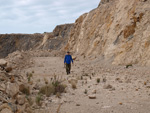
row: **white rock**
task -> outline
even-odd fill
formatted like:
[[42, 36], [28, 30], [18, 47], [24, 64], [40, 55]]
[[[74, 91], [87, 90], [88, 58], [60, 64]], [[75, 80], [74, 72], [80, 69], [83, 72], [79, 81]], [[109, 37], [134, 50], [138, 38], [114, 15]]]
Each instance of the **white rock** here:
[[7, 66], [7, 61], [3, 59], [0, 59], [0, 66]]

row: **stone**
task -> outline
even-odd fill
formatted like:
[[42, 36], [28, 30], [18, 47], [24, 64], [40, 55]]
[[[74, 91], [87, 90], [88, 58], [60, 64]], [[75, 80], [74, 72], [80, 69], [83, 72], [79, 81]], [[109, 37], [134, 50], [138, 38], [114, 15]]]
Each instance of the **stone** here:
[[97, 90], [93, 90], [92, 93], [92, 94], [96, 94]]
[[3, 59], [0, 59], [0, 66], [5, 67], [7, 66], [7, 61]]
[[8, 82], [6, 88], [6, 93], [12, 97], [18, 93], [19, 92], [19, 88], [18, 84], [14, 83], [12, 83]]
[[106, 82], [108, 80], [105, 78], [103, 78], [103, 82]]
[[80, 104], [76, 104], [76, 106], [80, 106]]
[[17, 97], [17, 101], [19, 105], [23, 105], [25, 102], [25, 96], [23, 95], [18, 95]]
[[112, 85], [108, 84], [106, 85], [104, 85], [103, 88], [105, 89], [109, 89], [113, 88]]
[[3, 104], [0, 106], [0, 110], [1, 112], [0, 113], [13, 113], [11, 107], [7, 104], [5, 104], [7, 103]]
[[67, 81], [71, 84], [72, 83], [77, 84], [78, 82], [78, 80], [76, 79], [70, 79]]
[[90, 99], [96, 99], [96, 95], [92, 94], [94, 95], [90, 95], [88, 96], [89, 98]]
[[12, 71], [12, 67], [7, 67], [6, 66], [5, 71], [9, 73], [10, 72]]
[[4, 109], [0, 112], [1, 113], [13, 113], [10, 109], [6, 108]]
[[150, 86], [146, 86], [146, 88], [150, 88]]

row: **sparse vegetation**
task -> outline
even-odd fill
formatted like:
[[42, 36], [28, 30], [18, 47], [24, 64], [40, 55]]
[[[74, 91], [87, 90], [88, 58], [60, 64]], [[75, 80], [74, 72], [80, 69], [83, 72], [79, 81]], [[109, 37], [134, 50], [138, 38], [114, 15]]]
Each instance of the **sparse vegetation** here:
[[92, 76], [95, 76], [95, 73], [92, 73]]
[[91, 75], [90, 77], [90, 81], [92, 79]]
[[28, 73], [26, 74], [27, 76], [28, 82], [30, 82], [33, 75], [31, 74], [33, 73]]
[[47, 96], [48, 97], [52, 95], [52, 94], [56, 95], [57, 93], [61, 93], [60, 94], [66, 91], [65, 90], [65, 89], [67, 86], [63, 84], [60, 83], [62, 82], [60, 82], [56, 80], [57, 81], [50, 83], [52, 84], [47, 85], [47, 83], [45, 86], [41, 87], [40, 92], [39, 90], [39, 94], [42, 94]]
[[32, 104], [34, 103], [32, 98], [27, 96], [26, 95], [26, 99], [27, 99], [30, 106], [34, 105]]
[[32, 72], [33, 73], [35, 73], [33, 69]]
[[97, 80], [97, 83], [100, 83], [100, 78], [97, 78], [96, 82]]
[[83, 73], [82, 77], [83, 76], [89, 76], [88, 73]]
[[83, 80], [83, 76], [81, 76], [81, 80]]
[[37, 95], [35, 101], [38, 106], [41, 106], [41, 99], [42, 101], [41, 95]]
[[41, 88], [39, 92], [39, 94], [42, 94], [47, 96], [48, 97], [52, 95], [53, 93], [54, 95], [55, 90], [53, 85], [51, 84], [47, 85], [46, 85], [42, 87]]
[[106, 82], [108, 80], [105, 78], [103, 78], [103, 82]]
[[25, 86], [23, 84], [19, 86], [19, 90], [23, 93], [27, 95], [30, 95], [30, 88]]
[[48, 84], [48, 79], [44, 78], [45, 84]]
[[84, 94], [87, 94], [88, 90], [86, 89], [85, 88]]

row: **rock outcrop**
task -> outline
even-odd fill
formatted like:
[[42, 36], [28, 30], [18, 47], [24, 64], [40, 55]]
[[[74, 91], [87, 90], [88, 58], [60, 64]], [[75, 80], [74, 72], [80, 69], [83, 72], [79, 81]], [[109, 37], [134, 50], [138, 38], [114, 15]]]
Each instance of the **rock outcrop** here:
[[2, 58], [8, 56], [8, 54], [12, 53], [18, 50], [20, 51], [24, 51], [33, 50], [42, 49], [46, 50], [51, 49], [55, 50], [59, 49], [66, 43], [67, 43], [68, 38], [70, 31], [73, 26], [73, 24], [63, 24], [65, 25], [60, 25], [55, 28], [53, 32], [49, 33], [39, 34], [40, 33], [30, 34], [0, 34], [0, 58]]
[[88, 13], [82, 15], [76, 20], [74, 28], [71, 30], [70, 37], [69, 41], [65, 49], [67, 50], [69, 49], [74, 52], [81, 55], [90, 56], [97, 56], [102, 58], [106, 61], [108, 61], [112, 63], [113, 64], [122, 65], [131, 64], [150, 65], [150, 33], [149, 35], [150, 29], [150, 1], [148, 0], [101, 0], [101, 2], [97, 8], [93, 10]]

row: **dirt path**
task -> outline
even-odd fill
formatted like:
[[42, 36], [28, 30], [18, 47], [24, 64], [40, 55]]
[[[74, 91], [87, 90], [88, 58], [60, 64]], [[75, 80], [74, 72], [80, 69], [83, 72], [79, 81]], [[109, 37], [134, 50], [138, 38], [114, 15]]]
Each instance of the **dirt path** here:
[[[150, 109], [150, 72], [148, 68], [143, 68], [134, 66], [127, 69], [121, 66], [119, 67], [111, 67], [104, 65], [99, 65], [103, 63], [101, 63], [96, 60], [90, 61], [86, 60], [86, 61], [77, 60], [72, 68], [71, 74], [67, 76], [64, 68], [63, 59], [59, 57], [38, 57], [34, 58], [35, 62], [35, 66], [31, 68], [23, 71], [25, 73], [34, 71], [34, 83], [41, 79], [41, 81], [45, 78], [49, 79], [55, 75], [59, 78], [58, 79], [64, 80], [68, 87], [66, 88], [67, 92], [62, 94], [61, 98], [57, 98], [54, 96], [46, 98], [45, 103], [41, 108], [41, 110], [37, 110], [36, 113], [40, 112], [47, 113], [101, 113], [149, 113]], [[68, 82], [71, 78], [78, 81], [77, 85], [77, 89], [74, 90]], [[89, 99], [89, 95], [93, 95], [95, 99]], [[100, 83], [95, 82], [100, 78]], [[40, 85], [45, 84], [41, 82]], [[57, 111], [59, 107], [59, 112]]]

